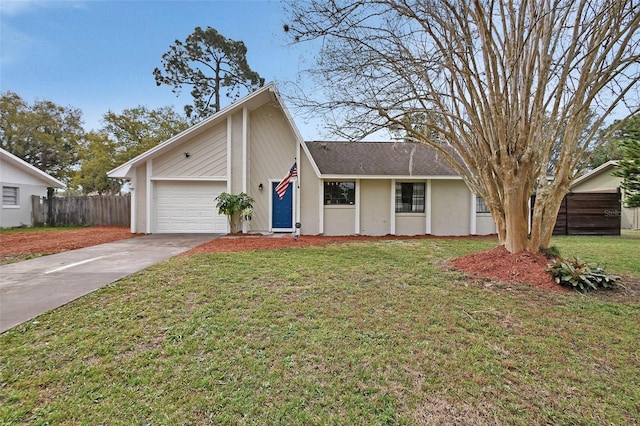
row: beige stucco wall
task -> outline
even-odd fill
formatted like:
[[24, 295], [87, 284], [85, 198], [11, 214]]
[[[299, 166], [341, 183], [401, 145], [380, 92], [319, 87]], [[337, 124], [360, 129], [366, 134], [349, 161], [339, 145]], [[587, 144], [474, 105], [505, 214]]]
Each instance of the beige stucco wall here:
[[426, 213], [396, 213], [396, 235], [424, 235], [426, 232]]
[[356, 184], [360, 183], [360, 233], [364, 235], [378, 236], [390, 234], [390, 224], [391, 188], [389, 180], [361, 180]]
[[476, 213], [476, 235], [488, 235], [497, 233], [495, 222], [492, 217], [490, 213]]
[[343, 206], [338, 205], [334, 206], [324, 206], [324, 235], [332, 236], [337, 235], [351, 235], [355, 234], [355, 214], [356, 210], [355, 206], [347, 205]]
[[466, 235], [470, 234], [471, 193], [462, 180], [433, 180], [431, 184], [432, 193], [431, 194], [431, 223], [433, 235]]
[[[391, 188], [391, 179], [360, 179], [356, 184], [360, 195], [359, 199], [360, 205], [358, 210], [355, 206], [322, 206], [324, 235], [351, 235], [355, 233], [356, 211], [360, 212], [360, 234], [365, 235], [385, 235], [391, 233], [392, 198], [395, 194], [395, 188]], [[431, 180], [431, 193], [426, 195], [431, 197], [431, 234], [436, 235], [468, 235], [470, 231], [471, 209], [471, 193], [461, 180]], [[316, 209], [322, 187], [317, 178], [304, 179], [302, 185], [303, 225], [302, 234], [316, 234], [316, 224], [320, 220], [313, 213]], [[427, 227], [427, 213], [393, 213], [395, 221], [395, 235], [425, 235]], [[490, 215], [478, 215], [476, 225], [476, 234], [495, 234], [495, 225]]]
[[570, 188], [572, 192], [584, 192], [607, 191], [616, 190], [620, 185], [622, 181], [622, 178], [613, 176], [610, 174], [612, 170], [607, 172], [603, 172], [584, 181]]

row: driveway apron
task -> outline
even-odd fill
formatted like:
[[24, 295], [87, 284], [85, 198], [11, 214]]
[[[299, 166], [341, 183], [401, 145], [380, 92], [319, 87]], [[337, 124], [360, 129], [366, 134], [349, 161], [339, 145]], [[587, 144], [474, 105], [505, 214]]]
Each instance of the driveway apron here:
[[68, 303], [80, 297], [159, 262], [216, 238], [216, 234], [164, 234], [160, 235], [148, 235], [56, 254], [0, 266], [0, 334], [43, 313]]

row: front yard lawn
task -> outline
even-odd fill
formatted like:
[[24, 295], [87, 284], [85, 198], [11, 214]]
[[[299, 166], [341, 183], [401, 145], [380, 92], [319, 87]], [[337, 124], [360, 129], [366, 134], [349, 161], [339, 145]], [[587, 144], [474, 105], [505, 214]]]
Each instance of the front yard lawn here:
[[[386, 424], [427, 425], [452, 424], [579, 424], [583, 425], [636, 424], [640, 410], [640, 295], [627, 291], [590, 294], [548, 292], [530, 286], [471, 279], [443, 267], [450, 258], [496, 246], [495, 239], [368, 240], [317, 247], [175, 257], [0, 335], [0, 424], [226, 424], [237, 425]], [[633, 238], [602, 240], [588, 237], [590, 241], [553, 240], [564, 256], [591, 250], [611, 272], [640, 279], [640, 240]]]

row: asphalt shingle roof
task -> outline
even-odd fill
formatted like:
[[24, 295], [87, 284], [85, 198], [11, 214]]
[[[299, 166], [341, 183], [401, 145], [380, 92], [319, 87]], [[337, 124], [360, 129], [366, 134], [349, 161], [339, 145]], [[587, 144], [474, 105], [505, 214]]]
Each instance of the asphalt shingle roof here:
[[322, 142], [314, 141], [305, 143], [309, 150], [321, 173], [326, 175], [407, 176], [457, 176], [457, 174], [437, 151], [425, 145], [407, 142]]

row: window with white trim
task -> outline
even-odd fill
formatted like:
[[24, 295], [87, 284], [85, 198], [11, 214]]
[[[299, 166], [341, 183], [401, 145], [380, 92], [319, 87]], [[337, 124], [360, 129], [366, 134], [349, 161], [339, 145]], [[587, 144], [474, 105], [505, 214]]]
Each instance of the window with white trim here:
[[351, 205], [355, 204], [355, 181], [324, 181], [324, 205]]
[[18, 202], [19, 198], [18, 197], [18, 187], [4, 186], [2, 188], [2, 207], [15, 207], [19, 205]]
[[481, 197], [476, 197], [476, 213], [490, 213], [488, 207], [484, 201]]
[[396, 198], [395, 209], [396, 213], [425, 213], [425, 182], [396, 182]]

